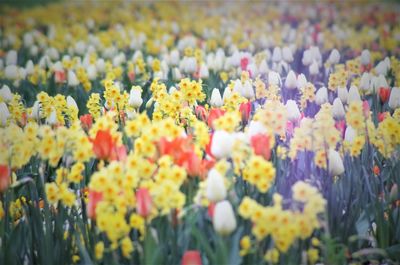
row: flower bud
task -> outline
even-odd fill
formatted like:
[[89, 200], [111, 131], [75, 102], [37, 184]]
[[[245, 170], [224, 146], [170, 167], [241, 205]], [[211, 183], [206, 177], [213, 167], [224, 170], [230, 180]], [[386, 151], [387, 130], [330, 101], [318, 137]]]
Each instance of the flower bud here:
[[213, 107], [219, 108], [220, 107], [223, 105], [223, 102], [219, 89], [215, 88], [212, 91], [210, 102], [210, 105]]
[[139, 86], [133, 86], [131, 89], [129, 99], [129, 103], [132, 107], [136, 108], [140, 107], [143, 102], [143, 100], [141, 96], [142, 90]]
[[143, 217], [146, 217], [150, 215], [151, 214], [152, 206], [152, 199], [149, 191], [145, 188], [139, 188], [136, 193], [136, 209], [137, 213]]
[[326, 87], [321, 87], [316, 93], [316, 95], [315, 100], [318, 105], [322, 105], [324, 103], [328, 102], [328, 92]]
[[328, 156], [329, 164], [329, 172], [331, 176], [337, 176], [343, 173], [344, 171], [344, 167], [343, 162], [341, 158], [339, 153], [333, 149], [330, 149], [329, 152]]
[[282, 54], [283, 60], [289, 63], [291, 63], [293, 61], [293, 57], [292, 50], [291, 51], [290, 47], [287, 46], [282, 49]]
[[227, 192], [225, 185], [223, 176], [215, 169], [211, 169], [208, 174], [207, 181], [206, 195], [207, 199], [211, 201], [212, 202], [217, 202], [222, 200], [226, 198]]
[[281, 82], [281, 78], [279, 74], [279, 73], [272, 71], [271, 70], [268, 74], [268, 84], [271, 85], [275, 85], [280, 86]]
[[307, 80], [304, 74], [299, 74], [297, 78], [297, 88], [300, 89], [306, 86], [307, 82]]
[[294, 100], [288, 100], [286, 103], [286, 107], [288, 116], [287, 116], [290, 121], [295, 121], [301, 118], [301, 114], [299, 110], [298, 106]]
[[47, 124], [51, 125], [55, 125], [57, 122], [57, 114], [55, 109], [53, 109], [53, 110], [47, 118], [46, 121]]
[[209, 72], [208, 67], [204, 64], [202, 64], [199, 71], [199, 77], [202, 78], [207, 79], [209, 76]]
[[358, 91], [358, 88], [355, 86], [351, 86], [349, 91], [348, 102], [349, 103], [355, 101], [361, 101], [361, 99], [360, 95]]
[[66, 98], [67, 103], [67, 107], [69, 108], [73, 108], [78, 109], [77, 103], [76, 102], [71, 96], [67, 96], [67, 100]]
[[285, 83], [285, 87], [289, 89], [295, 89], [297, 86], [297, 81], [295, 73], [291, 70], [290, 70], [286, 78]]
[[350, 126], [347, 126], [345, 133], [344, 140], [350, 143], [353, 143], [357, 135], [356, 131]]
[[253, 87], [250, 81], [248, 80], [246, 81], [245, 82], [242, 87], [241, 95], [246, 98], [249, 99], [255, 98], [253, 97], [255, 96]]
[[228, 235], [233, 232], [236, 228], [237, 225], [236, 220], [232, 206], [230, 202], [226, 200], [223, 201], [219, 202], [218, 202], [215, 207], [214, 211], [213, 220], [213, 224], [214, 230], [218, 233], [222, 235]]
[[365, 72], [364, 72], [360, 80], [360, 85], [359, 83], [360, 89], [361, 89], [366, 92], [371, 90], [372, 86], [371, 88], [371, 78], [369, 73]]
[[0, 124], [1, 126], [5, 126], [7, 123], [7, 119], [9, 118], [10, 114], [10, 113], [7, 106], [4, 102], [1, 102], [0, 105], [0, 120], [1, 124]]
[[0, 98], [1, 98], [6, 102], [8, 102], [12, 100], [13, 98], [13, 94], [12, 94], [10, 89], [7, 85], [3, 85], [1, 89], [0, 90]]
[[329, 63], [331, 64], [335, 64], [339, 63], [340, 59], [340, 55], [337, 49], [333, 49], [330, 54], [328, 60]]
[[313, 60], [312, 64], [309, 67], [310, 76], [311, 75], [317, 75], [319, 72], [319, 68], [318, 64], [316, 60]]
[[348, 97], [349, 93], [346, 87], [338, 87], [337, 90], [338, 97], [344, 105], [345, 104], [346, 104], [348, 100]]
[[191, 250], [192, 251], [186, 251], [183, 256], [182, 258], [181, 265], [202, 265], [202, 263], [201, 256], [199, 251], [195, 251]]
[[361, 64], [364, 65], [368, 65], [370, 62], [370, 56], [371, 58], [369, 50], [363, 50], [361, 54]]
[[393, 87], [391, 91], [389, 99], [388, 104], [391, 109], [395, 109], [399, 107], [400, 107], [400, 88], [398, 87]]
[[334, 118], [341, 119], [345, 116], [345, 111], [342, 102], [339, 98], [336, 98], [333, 103], [332, 112], [332, 114]]
[[11, 50], [7, 52], [6, 59], [6, 63], [7, 67], [9, 65], [17, 65], [17, 51], [13, 50]]
[[68, 86], [73, 87], [77, 87], [75, 86], [79, 85], [79, 81], [77, 77], [73, 71], [71, 70], [69, 70], [68, 73]]
[[282, 59], [282, 52], [280, 47], [275, 47], [273, 51], [272, 57], [272, 61], [275, 62], [280, 62]]
[[214, 132], [211, 145], [211, 154], [218, 159], [225, 158], [229, 157], [231, 154], [233, 146], [234, 140], [233, 136], [229, 133], [225, 131], [221, 130], [218, 130]]

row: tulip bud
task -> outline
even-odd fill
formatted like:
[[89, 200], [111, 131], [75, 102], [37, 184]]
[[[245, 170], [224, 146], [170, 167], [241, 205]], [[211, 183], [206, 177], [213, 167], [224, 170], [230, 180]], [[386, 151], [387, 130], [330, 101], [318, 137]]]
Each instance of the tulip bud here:
[[142, 90], [139, 86], [133, 86], [131, 89], [129, 99], [129, 103], [132, 107], [136, 108], [140, 107], [143, 102], [143, 100], [141, 96]]
[[199, 71], [199, 77], [202, 78], [207, 79], [209, 76], [209, 72], [208, 67], [204, 64], [202, 64]]
[[10, 168], [6, 165], [0, 165], [0, 193], [1, 193], [6, 190], [10, 183], [10, 178], [11, 172]]
[[73, 71], [71, 70], [69, 70], [68, 73], [68, 86], [73, 87], [77, 87], [75, 86], [79, 85], [79, 81], [77, 77]]
[[181, 79], [182, 77], [182, 75], [179, 69], [180, 68], [174, 67], [176, 68], [173, 68], [172, 72], [172, 76], [173, 80], [176, 80], [177, 81]]
[[11, 50], [7, 52], [6, 59], [6, 63], [7, 67], [9, 65], [17, 65], [17, 51], [13, 50]]
[[297, 88], [300, 89], [306, 86], [307, 82], [307, 80], [304, 74], [299, 74], [297, 78]]
[[270, 71], [268, 75], [268, 84], [271, 85], [275, 85], [280, 86], [281, 82], [281, 78], [279, 74], [279, 73], [272, 71]]
[[356, 131], [350, 126], [347, 126], [345, 133], [345, 135], [344, 140], [350, 143], [353, 143], [357, 135]]
[[67, 96], [67, 100], [66, 98], [67, 103], [67, 107], [69, 108], [73, 108], [78, 109], [77, 103], [76, 102], [71, 96]]
[[47, 123], [51, 125], [55, 125], [57, 122], [57, 114], [55, 109], [53, 109], [53, 110], [48, 117], [47, 116], [46, 123]]
[[179, 51], [175, 49], [176, 50], [172, 50], [170, 54], [169, 61], [170, 65], [175, 66], [177, 66], [179, 63]]
[[286, 103], [286, 107], [288, 115], [289, 116], [287, 116], [290, 121], [296, 121], [300, 119], [301, 115], [300, 111], [299, 110], [298, 106], [294, 100], [288, 100]]
[[337, 49], [333, 49], [330, 54], [328, 60], [329, 63], [331, 64], [335, 64], [339, 63], [340, 59], [340, 55]]
[[218, 233], [222, 235], [228, 235], [231, 233], [235, 230], [237, 225], [236, 220], [232, 206], [229, 201], [225, 200], [224, 201], [218, 202], [216, 205], [214, 210], [213, 223], [214, 230]]
[[248, 127], [247, 132], [248, 138], [250, 141], [251, 137], [252, 137], [258, 134], [264, 134], [267, 130], [267, 129], [261, 122], [257, 121], [251, 120]]
[[295, 73], [291, 70], [290, 70], [286, 78], [285, 83], [285, 87], [289, 89], [295, 89], [297, 86], [297, 81]]
[[139, 188], [136, 193], [136, 210], [138, 214], [144, 217], [146, 217], [150, 215], [151, 214], [152, 206], [152, 199], [148, 189], [144, 188]]
[[322, 87], [317, 91], [316, 95], [315, 100], [318, 105], [322, 105], [324, 103], [328, 102], [328, 92], [326, 87]]
[[1, 126], [5, 126], [10, 115], [10, 113], [7, 106], [4, 102], [1, 102], [0, 105], [0, 118]]
[[225, 131], [219, 130], [218, 130], [214, 132], [212, 141], [211, 146], [211, 151], [212, 155], [218, 159], [225, 158], [229, 157], [231, 154], [233, 146], [234, 140], [233, 136], [229, 133]]
[[346, 102], [347, 104], [348, 98], [349, 93], [346, 87], [339, 87], [337, 90], [338, 97], [344, 105]]
[[292, 50], [291, 51], [290, 47], [287, 46], [282, 49], [282, 54], [283, 60], [289, 63], [291, 63], [293, 61], [293, 57]]
[[355, 101], [361, 101], [361, 99], [360, 95], [358, 91], [358, 88], [355, 86], [351, 86], [349, 91], [348, 102], [349, 103]]
[[313, 60], [312, 64], [309, 67], [310, 76], [311, 75], [317, 75], [319, 72], [319, 68], [318, 64], [316, 60]]
[[95, 65], [89, 65], [87, 69], [87, 73], [89, 80], [93, 81], [94, 80], [97, 78], [97, 69]]
[[378, 77], [374, 78], [373, 86], [374, 92], [378, 92], [379, 89], [383, 87], [384, 88], [389, 88], [389, 86], [384, 75], [379, 75]]
[[4, 71], [4, 76], [5, 74], [6, 79], [15, 80], [18, 78], [18, 67], [15, 65], [7, 65]]
[[386, 60], [382, 60], [384, 61], [380, 61], [375, 68], [376, 73], [382, 75], [386, 76], [387, 73], [390, 68], [390, 61]]
[[398, 87], [393, 87], [391, 91], [389, 99], [388, 104], [391, 109], [395, 109], [399, 107], [400, 107], [400, 88]]
[[182, 258], [181, 265], [202, 265], [202, 261], [201, 259], [200, 252], [198, 251], [186, 251], [183, 256]]
[[255, 98], [253, 97], [255, 96], [253, 87], [250, 81], [248, 80], [246, 81], [245, 82], [242, 87], [241, 95], [246, 98], [249, 99]]
[[342, 102], [339, 98], [336, 98], [333, 103], [332, 112], [332, 114], [334, 118], [341, 119], [345, 116], [345, 111]]
[[222, 200], [226, 198], [227, 192], [225, 185], [223, 176], [215, 169], [211, 169], [208, 174], [207, 182], [206, 195], [207, 199], [212, 202], [217, 202]]
[[35, 119], [37, 120], [40, 119], [42, 114], [40, 108], [40, 104], [38, 100], [37, 99], [34, 103], [34, 105], [32, 107], [32, 111], [30, 116]]
[[224, 104], [223, 103], [221, 95], [219, 90], [220, 89], [214, 88], [211, 95], [210, 104], [213, 107], [219, 108], [220, 107]]
[[228, 87], [227, 86], [224, 90], [222, 98], [225, 103], [227, 99], [229, 99], [232, 93], [231, 89]]
[[10, 102], [13, 98], [13, 94], [12, 94], [10, 89], [7, 85], [3, 85], [1, 89], [0, 90], [0, 98], [1, 98], [6, 102]]
[[273, 51], [272, 60], [273, 62], [277, 62], [276, 63], [281, 61], [282, 59], [282, 52], [280, 47], [275, 47]]
[[369, 50], [363, 50], [361, 54], [361, 64], [364, 65], [368, 65], [370, 62], [370, 56], [371, 58]]
[[104, 73], [106, 69], [106, 67], [105, 62], [103, 58], [99, 58], [96, 62], [96, 68], [97, 72], [102, 73]]
[[362, 89], [364, 91], [370, 91], [372, 87], [371, 86], [371, 81], [370, 74], [366, 72], [364, 72], [360, 80], [360, 85], [359, 83], [360, 89]]
[[393, 185], [390, 191], [390, 201], [392, 201], [393, 202], [398, 200], [399, 199], [398, 196], [399, 195], [398, 190], [398, 186], [397, 184], [393, 184]]
[[311, 64], [313, 61], [312, 54], [310, 50], [305, 50], [303, 54], [302, 61], [303, 65], [307, 66], [311, 65]]
[[333, 149], [330, 149], [329, 152], [328, 156], [329, 164], [329, 172], [331, 176], [337, 176], [343, 173], [345, 169], [344, 168], [343, 162], [341, 158], [339, 153]]

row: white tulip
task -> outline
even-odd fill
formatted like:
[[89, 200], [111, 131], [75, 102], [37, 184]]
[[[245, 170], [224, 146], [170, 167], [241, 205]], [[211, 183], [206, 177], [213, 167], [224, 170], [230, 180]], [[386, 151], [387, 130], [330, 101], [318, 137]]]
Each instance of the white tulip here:
[[1, 98], [6, 102], [8, 102], [12, 100], [13, 98], [13, 94], [12, 94], [10, 89], [7, 85], [3, 85], [1, 89], [0, 90], [0, 98]]
[[212, 155], [218, 159], [225, 158], [229, 157], [231, 155], [234, 142], [234, 138], [233, 138], [232, 134], [222, 130], [218, 130], [214, 132], [211, 145], [211, 151]]
[[57, 122], [57, 114], [55, 109], [53, 109], [53, 110], [50, 114], [46, 119], [46, 123], [51, 125], [55, 125]]
[[129, 103], [132, 107], [136, 108], [140, 107], [143, 102], [143, 100], [141, 96], [142, 90], [139, 86], [133, 86], [130, 91], [129, 102]]
[[350, 143], [353, 143], [357, 135], [356, 131], [349, 125], [348, 125], [346, 129], [345, 134], [344, 140]]
[[86, 49], [86, 45], [84, 41], [79, 41], [77, 42], [76, 42], [75, 46], [75, 50], [76, 54], [81, 55], [83, 55], [84, 54]]
[[34, 73], [34, 65], [32, 61], [33, 60], [29, 60], [26, 64], [25, 69], [27, 73], [28, 74], [30, 75]]
[[384, 75], [380, 74], [379, 76], [374, 79], [374, 83], [373, 86], [374, 92], [378, 92], [381, 87], [388, 88], [389, 88], [389, 84], [388, 84]]
[[180, 58], [179, 57], [179, 51], [175, 49], [173, 50], [172, 50], [169, 57], [169, 61], [170, 65], [175, 66], [177, 66], [179, 63]]
[[291, 51], [290, 47], [287, 46], [282, 49], [282, 54], [283, 60], [289, 63], [290, 63], [294, 60], [293, 58], [292, 49]]
[[361, 101], [361, 99], [360, 95], [358, 91], [358, 88], [355, 86], [351, 86], [349, 92], [348, 101], [349, 103], [355, 101]]
[[312, 55], [310, 50], [305, 50], [303, 54], [302, 60], [302, 64], [306, 66], [310, 65], [313, 61]]
[[265, 74], [267, 73], [269, 69], [266, 61], [264, 60], [263, 59], [258, 67], [258, 72], [261, 74]]
[[17, 55], [17, 51], [13, 50], [11, 50], [7, 52], [6, 59], [6, 63], [7, 67], [9, 65], [17, 65], [17, 60], [18, 56]]
[[236, 220], [232, 206], [230, 202], [226, 200], [223, 201], [219, 202], [218, 202], [214, 208], [213, 223], [214, 230], [218, 233], [222, 235], [228, 235], [233, 232], [236, 228], [237, 224]]
[[97, 78], [97, 69], [95, 65], [89, 65], [87, 68], [87, 73], [89, 80], [93, 81], [94, 80]]
[[245, 82], [242, 87], [242, 93], [241, 95], [246, 98], [249, 99], [255, 98], [253, 97], [255, 96], [253, 87], [250, 81], [248, 80], [246, 81]]
[[96, 62], [96, 68], [97, 72], [102, 73], [106, 72], [105, 71], [105, 67], [106, 68], [105, 62], [103, 58], [99, 58]]
[[187, 73], [195, 73], [197, 69], [197, 62], [195, 57], [184, 57], [183, 62], [183, 71]]
[[346, 104], [348, 99], [349, 93], [346, 87], [338, 87], [337, 89], [337, 93], [339, 98], [342, 102], [344, 104]]
[[370, 61], [371, 56], [369, 50], [363, 50], [361, 54], [361, 64], [363, 65], [367, 65], [371, 62]]
[[79, 85], [79, 81], [75, 73], [71, 70], [69, 70], [68, 73], [68, 86], [73, 87], [77, 87], [75, 86]]
[[341, 174], [345, 171], [342, 159], [341, 158], [339, 153], [333, 149], [330, 149], [329, 152], [328, 156], [329, 166], [329, 172], [331, 176], [337, 176]]
[[69, 96], [68, 95], [66, 100], [67, 102], [67, 107], [69, 108], [73, 108], [78, 109], [78, 106], [76, 102], [73, 98], [74, 97]]
[[388, 67], [387, 61], [383, 60], [384, 61], [380, 61], [375, 68], [376, 73], [382, 75], [386, 76], [388, 69], [389, 71], [389, 65]]
[[279, 74], [279, 73], [272, 71], [271, 70], [268, 74], [268, 84], [271, 85], [275, 85], [280, 86], [281, 84], [281, 78]]
[[326, 87], [321, 87], [316, 93], [315, 100], [318, 105], [322, 105], [324, 103], [328, 102], [328, 91]]
[[212, 91], [210, 102], [210, 105], [213, 107], [219, 108], [220, 107], [223, 105], [223, 102], [219, 89], [215, 88]]
[[5, 126], [7, 123], [7, 119], [9, 118], [10, 114], [10, 113], [7, 106], [4, 102], [1, 102], [0, 105], [0, 118], [1, 126]]
[[391, 90], [390, 96], [389, 99], [388, 104], [391, 109], [395, 109], [399, 107], [400, 107], [400, 88], [398, 87], [393, 87]]
[[316, 60], [313, 60], [313, 61], [309, 67], [310, 76], [311, 75], [317, 75], [319, 72], [319, 68], [318, 64]]
[[209, 171], [207, 179], [206, 194], [207, 199], [212, 202], [217, 202], [225, 199], [227, 194], [227, 189], [226, 189], [223, 176], [215, 169], [214, 168]]
[[179, 69], [179, 68], [176, 67], [172, 69], [172, 76], [173, 80], [176, 80], [177, 81], [181, 79], [182, 77], [182, 75]]
[[339, 63], [340, 59], [340, 54], [337, 49], [333, 49], [330, 54], [328, 60], [329, 63], [331, 64], [335, 64]]
[[4, 71], [4, 72], [6, 79], [14, 80], [18, 79], [18, 67], [15, 65], [7, 65]]
[[275, 47], [273, 51], [272, 57], [272, 61], [277, 63], [278, 61], [279, 63], [282, 59], [282, 51], [280, 47]]
[[336, 98], [333, 103], [332, 112], [333, 117], [339, 119], [343, 118], [345, 115], [345, 111], [342, 102], [339, 98]]
[[301, 118], [301, 114], [299, 110], [297, 103], [293, 100], [288, 100], [286, 103], [286, 108], [288, 116], [287, 116], [290, 121], [295, 121]]
[[360, 84], [359, 85], [361, 90], [366, 91], [366, 92], [371, 90], [371, 77], [369, 73], [365, 72], [364, 72], [360, 80]]
[[42, 114], [40, 107], [40, 104], [38, 100], [37, 99], [34, 103], [34, 106], [33, 104], [32, 109], [30, 117], [31, 117], [37, 120], [41, 118]]
[[209, 72], [208, 67], [204, 64], [202, 64], [199, 71], [199, 77], [202, 78], [207, 79], [209, 76]]
[[300, 89], [306, 86], [307, 82], [307, 80], [304, 74], [299, 74], [297, 78], [297, 88]]
[[285, 87], [289, 89], [296, 89], [297, 87], [297, 81], [295, 73], [291, 70], [290, 70], [286, 78], [285, 83]]
[[232, 93], [231, 89], [228, 87], [227, 86], [224, 90], [222, 98], [225, 103], [227, 99], [229, 99]]

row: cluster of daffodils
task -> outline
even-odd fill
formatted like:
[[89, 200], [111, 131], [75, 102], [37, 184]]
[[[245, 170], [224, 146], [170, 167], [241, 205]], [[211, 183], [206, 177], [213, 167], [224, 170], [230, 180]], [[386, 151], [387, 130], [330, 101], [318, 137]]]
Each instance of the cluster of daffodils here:
[[[100, 3], [66, 1], [37, 8], [18, 10], [7, 7], [0, 33], [0, 224], [7, 232], [0, 231], [0, 254], [10, 244], [8, 235], [21, 230], [19, 225], [30, 224], [34, 208], [42, 218], [58, 218], [66, 212], [71, 218], [62, 221], [65, 234], [62, 240], [71, 239], [73, 251], [71, 262], [77, 263], [82, 258], [105, 263], [149, 263], [149, 247], [157, 248], [157, 253], [164, 253], [166, 263], [199, 264], [224, 263], [215, 256], [236, 256], [183, 251], [206, 244], [207, 252], [224, 251], [220, 238], [230, 238], [242, 258], [250, 263], [261, 262], [260, 257], [269, 263], [300, 263], [290, 259], [291, 249], [306, 252], [306, 263], [326, 262], [320, 254], [325, 246], [318, 240], [332, 231], [329, 221], [348, 215], [349, 210], [341, 203], [334, 209], [329, 199], [349, 197], [348, 205], [360, 199], [345, 195], [347, 180], [361, 181], [353, 172], [377, 172], [374, 177], [363, 176], [362, 181], [368, 180], [368, 205], [376, 198], [385, 205], [382, 215], [388, 220], [389, 212], [400, 205], [397, 194], [398, 180], [392, 174], [398, 167], [400, 152], [400, 25], [391, 3], [383, 4], [379, 11], [370, 3], [355, 8], [346, 2], [327, 5], [300, 3], [248, 4], [200, 3], [131, 3], [123, 1], [104, 1]], [[21, 253], [24, 261], [36, 260], [37, 248]], [[348, 226], [350, 231], [365, 215], [360, 212]], [[378, 180], [380, 187], [370, 188]], [[204, 230], [204, 235], [195, 232], [200, 228]], [[385, 176], [380, 176], [378, 164]]]
[[[315, 229], [318, 229], [321, 225], [319, 218], [324, 211], [326, 202], [317, 189], [304, 182], [297, 182], [292, 188], [293, 196], [288, 207], [288, 203], [283, 201], [283, 197], [276, 192], [273, 196], [273, 206], [263, 206], [256, 201], [248, 197], [243, 198], [238, 209], [239, 215], [243, 218], [252, 222], [252, 228], [251, 233], [257, 243], [259, 243], [263, 240], [268, 237], [272, 238], [271, 249], [266, 252], [265, 259], [268, 261], [272, 261], [276, 262], [279, 257], [279, 252], [283, 253], [287, 252], [289, 248], [298, 238], [304, 240], [310, 237]], [[242, 247], [241, 255], [246, 255], [250, 251], [250, 247]], [[271, 251], [277, 253], [278, 257], [271, 257]]]

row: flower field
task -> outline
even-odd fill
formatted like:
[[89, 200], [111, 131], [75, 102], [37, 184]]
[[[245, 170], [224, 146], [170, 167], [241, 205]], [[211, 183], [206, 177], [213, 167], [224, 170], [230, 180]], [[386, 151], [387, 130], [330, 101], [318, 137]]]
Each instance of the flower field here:
[[224, 2], [132, 2], [116, 0], [112, 1], [62, 1], [23, 8], [0, 4], [0, 206], [0, 264], [149, 264], [216, 265], [229, 264], [400, 264], [400, 54], [400, 4], [394, 2], [342, 1]]

